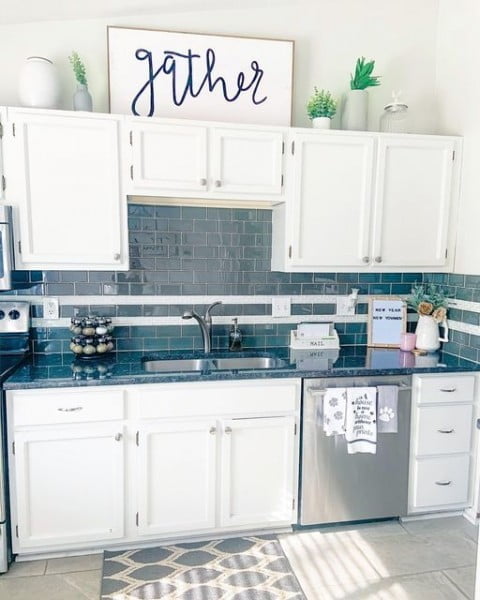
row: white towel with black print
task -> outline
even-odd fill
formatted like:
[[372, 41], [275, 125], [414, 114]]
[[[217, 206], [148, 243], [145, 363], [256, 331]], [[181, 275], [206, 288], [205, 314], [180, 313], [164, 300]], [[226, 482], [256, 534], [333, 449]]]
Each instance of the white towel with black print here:
[[346, 390], [347, 399], [346, 418], [345, 426], [346, 430], [345, 435], [347, 443], [348, 454], [363, 453], [376, 454], [377, 432], [377, 409], [376, 405], [377, 387], [353, 387]]
[[346, 391], [346, 388], [326, 388], [323, 399], [323, 429], [326, 436], [343, 435], [345, 431]]

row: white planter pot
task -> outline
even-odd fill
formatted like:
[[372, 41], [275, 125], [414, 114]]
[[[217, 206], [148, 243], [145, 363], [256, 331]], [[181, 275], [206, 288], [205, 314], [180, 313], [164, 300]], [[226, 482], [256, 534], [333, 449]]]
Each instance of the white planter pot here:
[[77, 84], [77, 90], [73, 97], [73, 107], [75, 111], [92, 111], [93, 106], [92, 102], [92, 98], [89, 92], [88, 88], [86, 84]]
[[440, 342], [448, 342], [448, 330], [447, 321], [445, 320], [442, 324], [445, 328], [445, 336], [441, 339], [439, 332], [439, 324], [429, 315], [419, 315], [419, 317], [415, 333], [416, 333], [416, 348], [429, 352], [436, 352], [440, 347]]
[[330, 129], [331, 123], [331, 118], [327, 117], [318, 117], [312, 119], [312, 126], [313, 128], [324, 129]]
[[56, 69], [52, 62], [47, 58], [34, 56], [27, 58], [20, 72], [18, 93], [21, 105], [36, 108], [57, 108], [60, 94], [60, 85]]
[[347, 93], [342, 118], [342, 128], [348, 130], [355, 130], [366, 131], [367, 129], [368, 111], [368, 90], [349, 90]]

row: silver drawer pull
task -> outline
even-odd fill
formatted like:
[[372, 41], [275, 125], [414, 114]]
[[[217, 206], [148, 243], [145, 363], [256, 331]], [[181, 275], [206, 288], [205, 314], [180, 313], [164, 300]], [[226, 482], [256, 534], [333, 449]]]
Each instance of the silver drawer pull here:
[[57, 409], [58, 411], [63, 412], [73, 412], [82, 410], [84, 408], [81, 406], [76, 406], [78, 407], [73, 407], [65, 408], [61, 407]]
[[216, 427], [212, 427], [214, 426], [210, 427], [209, 432], [212, 435], [216, 434]]
[[435, 484], [439, 486], [448, 486], [452, 484], [452, 481], [450, 480], [448, 481], [435, 481]]
[[451, 387], [453, 388], [441, 388], [440, 391], [443, 392], [452, 393], [450, 392], [455, 392], [457, 388], [455, 387]]
[[450, 434], [454, 432], [455, 431], [453, 427], [452, 429], [440, 429], [436, 430], [440, 433], [445, 434]]

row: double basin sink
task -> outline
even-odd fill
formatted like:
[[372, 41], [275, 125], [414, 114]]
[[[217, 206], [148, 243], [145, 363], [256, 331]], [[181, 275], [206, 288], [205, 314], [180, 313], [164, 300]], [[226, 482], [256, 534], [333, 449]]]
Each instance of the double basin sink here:
[[216, 356], [213, 354], [200, 357], [171, 359], [145, 358], [142, 361], [144, 370], [148, 372], [201, 372], [205, 371], [246, 370], [273, 369], [287, 366], [287, 362], [277, 357], [265, 355], [259, 356]]

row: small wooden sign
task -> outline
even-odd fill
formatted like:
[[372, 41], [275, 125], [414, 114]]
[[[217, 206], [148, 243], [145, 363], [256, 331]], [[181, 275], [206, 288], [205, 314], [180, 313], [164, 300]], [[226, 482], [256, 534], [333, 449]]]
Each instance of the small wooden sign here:
[[400, 299], [393, 299], [389, 296], [374, 296], [369, 299], [367, 346], [376, 347], [399, 347], [400, 343], [401, 334], [406, 331], [406, 305], [404, 301]]

